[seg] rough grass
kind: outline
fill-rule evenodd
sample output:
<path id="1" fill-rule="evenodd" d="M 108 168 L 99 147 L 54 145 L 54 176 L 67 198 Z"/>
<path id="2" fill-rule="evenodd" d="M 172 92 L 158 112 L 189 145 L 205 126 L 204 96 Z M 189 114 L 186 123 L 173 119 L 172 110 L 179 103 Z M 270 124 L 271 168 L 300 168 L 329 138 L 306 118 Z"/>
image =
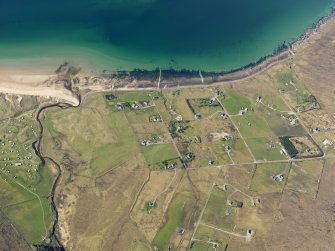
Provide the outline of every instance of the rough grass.
<path id="1" fill-rule="evenodd" d="M 275 77 L 277 81 L 281 84 L 282 84 L 286 85 L 288 83 L 290 83 L 290 81 L 295 81 L 295 79 L 293 71 L 287 70 L 288 69 L 284 69 L 280 71 L 275 74 Z M 293 87 L 292 85 L 288 85 L 289 86 Z"/>
<path id="2" fill-rule="evenodd" d="M 125 114 L 123 111 L 115 112 L 106 105 L 101 94 L 98 96 L 85 100 L 82 106 L 76 109 L 61 110 L 57 109 L 51 110 L 46 113 L 46 119 L 52 121 L 45 124 L 51 133 L 52 132 L 57 135 L 64 135 L 66 141 L 74 151 L 81 155 L 88 164 L 93 176 L 98 176 L 106 171 L 114 168 L 127 161 L 129 156 L 133 156 L 140 151 L 138 142 Z"/>
<path id="3" fill-rule="evenodd" d="M 210 196 L 208 203 L 204 212 L 202 220 L 206 223 L 212 225 L 214 225 L 220 228 L 230 231 L 232 231 L 235 225 L 234 221 L 235 209 L 234 209 L 227 205 L 227 197 L 229 192 L 225 192 L 217 188 L 214 188 Z M 229 212 L 229 215 L 226 215 L 226 212 Z"/>
<path id="4" fill-rule="evenodd" d="M 272 163 L 270 164 L 261 164 L 257 165 L 257 167 L 251 182 L 250 189 L 251 190 L 257 192 L 264 193 L 281 192 L 286 182 L 290 165 L 289 163 Z M 284 180 L 280 182 L 273 179 L 272 176 L 280 175 L 281 174 L 285 175 L 284 176 Z"/>
<path id="5" fill-rule="evenodd" d="M 273 135 L 271 128 L 270 128 L 265 120 L 260 116 L 254 113 L 250 112 L 242 116 L 236 116 L 232 117 L 232 118 L 239 129 L 243 137 L 246 138 L 264 137 L 268 136 Z"/>
<path id="6" fill-rule="evenodd" d="M 259 137 L 261 138 L 247 138 L 246 141 L 248 145 L 256 159 L 257 160 L 271 161 L 276 160 L 283 160 L 287 159 L 286 155 L 283 155 L 280 153 L 281 147 L 280 145 L 276 143 L 274 148 L 270 148 L 270 141 L 274 142 L 278 139 L 274 138 L 265 138 Z"/>
<path id="7" fill-rule="evenodd" d="M 20 250 L 18 251 L 25 250 L 31 250 L 30 246 L 24 237 L 13 225 L 7 217 L 3 212 L 0 212 L 0 233 L 1 231 L 0 240 L 0 246 L 2 250 Z"/>
<path id="8" fill-rule="evenodd" d="M 308 161 L 293 163 L 288 178 L 287 184 L 287 188 L 301 192 L 313 194 L 314 195 L 317 189 L 318 185 L 318 181 L 320 177 L 323 166 L 323 160 L 316 160 L 314 161 Z"/>

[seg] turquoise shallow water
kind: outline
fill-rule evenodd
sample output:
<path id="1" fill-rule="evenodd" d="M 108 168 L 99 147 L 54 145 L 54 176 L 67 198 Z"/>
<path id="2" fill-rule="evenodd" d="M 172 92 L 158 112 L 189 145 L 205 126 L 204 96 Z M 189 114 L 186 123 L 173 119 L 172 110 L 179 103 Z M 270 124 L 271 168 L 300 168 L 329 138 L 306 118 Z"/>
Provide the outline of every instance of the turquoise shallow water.
<path id="1" fill-rule="evenodd" d="M 170 67 L 219 71 L 237 68 L 258 60 L 262 56 L 270 53 L 285 41 L 288 42 L 301 34 L 322 16 L 329 13 L 331 6 L 335 6 L 335 0 L 196 0 L 60 0 L 56 1 L 34 0 L 27 1 L 19 0 L 4 1 L 0 2 L 0 60 L 20 61 L 33 63 L 46 60 L 87 62 L 93 66 L 100 68 L 117 70 L 138 68 L 151 69 L 158 67 L 166 68 Z"/>

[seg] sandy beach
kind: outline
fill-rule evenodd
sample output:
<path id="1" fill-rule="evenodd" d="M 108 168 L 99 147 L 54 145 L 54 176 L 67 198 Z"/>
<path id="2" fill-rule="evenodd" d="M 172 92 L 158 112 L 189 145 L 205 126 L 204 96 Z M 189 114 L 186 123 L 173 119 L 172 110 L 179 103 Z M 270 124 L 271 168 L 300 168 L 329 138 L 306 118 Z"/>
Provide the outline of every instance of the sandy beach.
<path id="1" fill-rule="evenodd" d="M 66 89 L 62 86 L 48 86 L 46 83 L 56 76 L 55 74 L 48 70 L 44 70 L 43 72 L 36 70 L 18 68 L 20 69 L 8 69 L 0 69 L 0 92 L 8 94 L 21 95 L 31 95 L 47 97 L 52 97 L 60 101 L 64 101 L 73 105 L 77 105 L 79 101 L 73 94 L 72 92 Z"/>

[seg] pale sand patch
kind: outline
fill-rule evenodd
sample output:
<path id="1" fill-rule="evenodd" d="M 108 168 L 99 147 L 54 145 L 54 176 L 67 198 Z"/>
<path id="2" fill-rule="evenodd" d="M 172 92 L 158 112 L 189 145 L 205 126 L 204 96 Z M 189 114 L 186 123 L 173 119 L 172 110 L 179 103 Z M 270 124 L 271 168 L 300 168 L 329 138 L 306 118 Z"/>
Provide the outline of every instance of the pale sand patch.
<path id="1" fill-rule="evenodd" d="M 46 97 L 51 97 L 55 98 L 60 101 L 64 101 L 69 103 L 73 105 L 78 105 L 79 101 L 77 97 L 70 91 L 66 89 L 62 86 L 48 86 L 44 83 L 55 77 L 56 75 L 45 72 L 36 72 L 36 74 L 32 73 L 31 70 L 26 70 L 0 69 L 0 92 L 8 94 L 25 95 L 41 96 Z"/>

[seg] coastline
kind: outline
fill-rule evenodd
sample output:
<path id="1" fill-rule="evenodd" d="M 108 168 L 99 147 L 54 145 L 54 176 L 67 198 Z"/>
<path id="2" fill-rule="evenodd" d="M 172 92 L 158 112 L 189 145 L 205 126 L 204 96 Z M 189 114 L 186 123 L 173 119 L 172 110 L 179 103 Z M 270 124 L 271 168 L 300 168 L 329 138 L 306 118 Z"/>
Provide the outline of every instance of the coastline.
<path id="1" fill-rule="evenodd" d="M 111 72 L 108 74 L 101 74 L 102 77 L 114 79 L 114 87 L 117 87 L 122 82 L 128 82 L 139 86 L 139 88 L 146 86 L 149 88 L 154 88 L 158 86 L 150 85 L 150 82 L 160 80 L 160 87 L 167 88 L 185 86 L 200 86 L 221 84 L 226 83 L 230 83 L 250 78 L 270 68 L 276 64 L 291 58 L 294 56 L 299 47 L 306 43 L 315 33 L 318 33 L 323 26 L 335 18 L 335 8 L 332 8 L 329 14 L 322 17 L 302 34 L 289 43 L 280 45 L 274 52 L 261 58 L 257 61 L 233 70 L 217 72 L 190 70 L 161 69 L 149 70 L 135 69 L 132 71 L 121 71 Z"/>
<path id="2" fill-rule="evenodd" d="M 323 26 L 335 18 L 335 8 L 332 8 L 329 14 L 322 17 L 302 34 L 288 44 L 283 44 L 277 48 L 274 52 L 266 56 L 262 57 L 257 61 L 233 70 L 217 72 L 190 70 L 160 69 L 149 70 L 135 69 L 131 71 L 109 71 L 105 70 L 101 72 L 88 68 L 84 68 L 76 76 L 76 84 L 73 79 L 55 74 L 56 69 L 52 69 L 44 65 L 35 69 L 33 65 L 17 69 L 14 65 L 0 69 L 0 92 L 8 94 L 46 96 L 53 97 L 58 102 L 66 101 L 74 105 L 78 104 L 78 100 L 76 94 L 80 89 L 83 93 L 113 90 L 123 90 L 121 91 L 133 90 L 167 88 L 176 88 L 196 86 L 218 85 L 228 83 L 237 82 L 251 78 L 265 71 L 275 65 L 286 60 L 293 58 L 296 52 L 302 45 L 306 44 L 308 40 L 320 31 Z"/>

